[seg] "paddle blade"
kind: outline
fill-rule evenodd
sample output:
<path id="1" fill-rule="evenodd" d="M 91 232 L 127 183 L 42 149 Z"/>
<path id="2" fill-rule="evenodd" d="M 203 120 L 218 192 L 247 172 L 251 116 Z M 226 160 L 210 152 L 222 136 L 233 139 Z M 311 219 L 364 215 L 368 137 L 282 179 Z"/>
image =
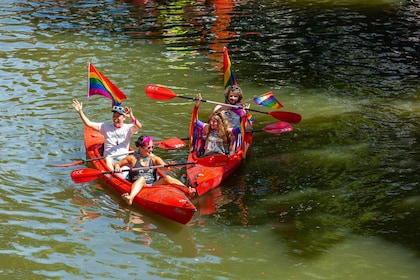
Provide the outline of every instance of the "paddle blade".
<path id="1" fill-rule="evenodd" d="M 185 147 L 186 147 L 186 143 L 182 140 L 179 138 L 171 138 L 169 139 L 160 141 L 158 144 L 158 147 L 164 149 L 170 150 L 181 149 Z"/>
<path id="2" fill-rule="evenodd" d="M 82 183 L 91 181 L 97 179 L 101 174 L 102 176 L 102 172 L 98 170 L 89 168 L 80 168 L 82 169 L 77 169 L 72 171 L 70 175 L 73 182 L 78 183 Z"/>
<path id="3" fill-rule="evenodd" d="M 78 160 L 80 161 L 76 161 L 71 163 L 56 165 L 53 166 L 55 167 L 68 167 L 78 165 L 83 163 L 85 161 L 81 160 Z"/>
<path id="4" fill-rule="evenodd" d="M 146 95 L 150 98 L 160 100 L 169 100 L 173 98 L 177 97 L 177 94 L 173 92 L 173 91 L 165 87 L 154 84 L 150 84 L 146 86 Z"/>
<path id="5" fill-rule="evenodd" d="M 275 134 L 279 134 L 287 132 L 293 131 L 293 129 L 292 125 L 286 122 L 280 122 L 272 124 L 271 124 L 264 127 L 262 130 L 269 133 Z"/>
<path id="6" fill-rule="evenodd" d="M 296 113 L 291 112 L 277 111 L 274 111 L 270 112 L 266 112 L 270 115 L 275 118 L 286 122 L 295 123 L 299 123 L 301 120 L 301 115 Z"/>
<path id="7" fill-rule="evenodd" d="M 229 160 L 228 156 L 224 154 L 214 154 L 216 155 L 212 155 L 201 157 L 202 158 L 197 157 L 193 158 L 196 160 L 196 163 L 205 166 L 212 167 L 216 167 L 223 166 L 227 165 L 227 164 Z"/>

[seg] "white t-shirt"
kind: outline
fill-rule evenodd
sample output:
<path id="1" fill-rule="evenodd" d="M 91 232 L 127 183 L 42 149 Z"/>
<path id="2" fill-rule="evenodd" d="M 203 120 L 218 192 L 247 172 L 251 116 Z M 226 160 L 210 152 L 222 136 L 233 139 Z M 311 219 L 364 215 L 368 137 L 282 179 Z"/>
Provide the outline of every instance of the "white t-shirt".
<path id="1" fill-rule="evenodd" d="M 114 126 L 114 124 L 110 123 L 99 123 L 99 131 L 104 137 L 104 151 L 103 156 L 105 157 L 111 155 L 123 154 L 128 152 L 131 138 L 133 134 L 132 127 L 135 125 L 131 124 L 123 124 L 123 126 L 119 128 Z"/>

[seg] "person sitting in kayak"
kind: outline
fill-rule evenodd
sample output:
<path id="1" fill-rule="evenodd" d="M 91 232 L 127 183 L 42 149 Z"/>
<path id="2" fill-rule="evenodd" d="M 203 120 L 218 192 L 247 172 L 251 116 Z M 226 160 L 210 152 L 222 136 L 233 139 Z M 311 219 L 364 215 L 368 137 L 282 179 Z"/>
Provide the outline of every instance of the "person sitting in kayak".
<path id="1" fill-rule="evenodd" d="M 205 138 L 204 147 L 204 155 L 207 155 L 215 153 L 221 153 L 229 155 L 231 151 L 232 136 L 231 129 L 226 118 L 223 114 L 219 113 L 212 113 L 209 118 L 208 123 L 204 126 L 203 130 L 204 140 Z"/>
<path id="2" fill-rule="evenodd" d="M 198 150 L 198 155 L 203 156 L 218 153 L 229 155 L 232 150 L 232 141 L 234 138 L 232 129 L 229 125 L 228 121 L 224 114 L 220 112 L 214 112 L 210 115 L 207 124 L 197 119 L 197 127 L 201 129 L 201 136 L 203 141 L 200 144 L 201 147 Z M 198 94 L 195 106 L 198 108 L 200 104 L 201 100 L 201 94 Z"/>
<path id="3" fill-rule="evenodd" d="M 225 115 L 228 120 L 231 127 L 235 127 L 240 126 L 241 122 L 241 117 L 247 115 L 247 111 L 244 109 L 249 107 L 249 105 L 242 104 L 241 102 L 243 95 L 241 88 L 237 86 L 228 86 L 224 92 L 225 100 L 225 104 L 233 105 L 242 106 L 242 108 L 235 108 L 227 106 L 218 105 L 214 108 L 214 112 L 221 112 Z"/>
<path id="4" fill-rule="evenodd" d="M 238 128 L 241 126 L 242 118 L 245 117 L 247 118 L 246 123 L 246 128 L 245 126 L 246 131 L 252 131 L 252 123 L 253 119 L 252 115 L 247 112 L 246 108 L 249 108 L 249 104 L 245 104 L 241 103 L 243 96 L 242 89 L 236 85 L 232 85 L 227 87 L 224 93 L 225 99 L 225 104 L 232 105 L 241 106 L 241 108 L 236 108 L 228 106 L 218 105 L 214 108 L 214 112 L 220 112 L 224 114 L 228 120 L 230 127 L 234 128 Z M 239 132 L 235 137 L 233 145 L 234 149 L 239 148 L 241 142 L 241 138 Z"/>
<path id="5" fill-rule="evenodd" d="M 104 146 L 103 155 L 106 159 L 107 166 L 112 170 L 114 165 L 114 161 L 117 161 L 124 157 L 129 151 L 129 146 L 132 135 L 137 133 L 142 128 L 142 124 L 135 118 L 132 109 L 128 107 L 113 106 L 111 111 L 113 112 L 112 119 L 112 123 L 99 123 L 90 121 L 83 112 L 83 104 L 77 100 L 73 100 L 72 105 L 79 115 L 85 125 L 101 133 L 104 137 Z M 132 124 L 125 124 L 124 122 L 127 117 L 131 118 Z M 113 157 L 113 155 L 120 155 L 117 157 Z"/>
<path id="6" fill-rule="evenodd" d="M 123 166 L 127 166 L 135 170 L 130 170 L 128 176 L 128 180 L 133 183 L 131 187 L 130 193 L 126 193 L 122 194 L 122 198 L 126 201 L 128 205 L 132 204 L 133 200 L 143 187 L 157 185 L 178 185 L 184 187 L 186 192 L 191 196 L 193 195 L 195 189 L 186 187 L 181 181 L 166 174 L 159 172 L 158 168 L 146 168 L 149 167 L 166 165 L 162 158 L 153 154 L 153 150 L 154 146 L 152 137 L 143 135 L 136 140 L 135 145 L 138 149 L 138 153 L 129 155 L 116 163 L 113 168 L 115 172 L 121 172 Z M 167 168 L 161 168 L 163 169 L 170 170 Z M 144 169 L 136 169 L 144 167 Z"/>

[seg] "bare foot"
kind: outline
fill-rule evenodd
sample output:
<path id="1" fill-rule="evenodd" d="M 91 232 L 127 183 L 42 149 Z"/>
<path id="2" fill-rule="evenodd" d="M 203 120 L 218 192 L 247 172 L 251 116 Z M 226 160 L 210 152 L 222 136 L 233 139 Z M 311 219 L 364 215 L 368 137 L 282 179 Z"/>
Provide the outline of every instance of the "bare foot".
<path id="1" fill-rule="evenodd" d="M 125 200 L 128 205 L 132 205 L 132 200 L 129 195 L 129 193 L 124 193 L 123 195 L 122 193 L 122 198 Z"/>
<path id="2" fill-rule="evenodd" d="M 196 189 L 197 188 L 189 187 L 188 188 L 189 192 L 189 196 L 193 197 L 194 196 L 195 196 L 197 192 Z"/>

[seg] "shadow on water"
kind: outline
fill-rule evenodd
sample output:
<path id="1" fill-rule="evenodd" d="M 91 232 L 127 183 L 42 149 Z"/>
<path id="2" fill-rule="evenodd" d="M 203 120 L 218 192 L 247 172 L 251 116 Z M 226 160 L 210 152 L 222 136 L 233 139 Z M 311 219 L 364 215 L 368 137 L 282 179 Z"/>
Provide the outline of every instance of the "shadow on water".
<path id="1" fill-rule="evenodd" d="M 336 244 L 344 241 L 352 234 L 364 236 L 380 236 L 384 239 L 419 251 L 419 193 L 418 184 L 419 178 L 415 150 L 418 132 L 411 129 L 415 124 L 407 119 L 406 126 L 395 129 L 392 119 L 396 116 L 388 113 L 377 114 L 377 107 L 368 109 L 362 117 L 357 111 L 335 116 L 333 123 L 330 118 L 314 118 L 301 124 L 296 132 L 297 136 L 292 133 L 270 137 L 255 135 L 255 141 L 262 144 L 253 147 L 253 158 L 247 162 L 238 175 L 240 179 L 233 179 L 225 184 L 234 187 L 225 192 L 224 205 L 217 206 L 218 216 L 223 224 L 242 225 L 259 225 L 270 224 L 274 233 L 290 246 L 290 253 L 308 258 L 321 254 Z M 246 222 L 236 220 L 246 212 Z M 242 205 L 238 209 L 237 201 Z"/>
<path id="2" fill-rule="evenodd" d="M 81 4 L 77 1 L 69 1 L 65 3 L 43 2 L 31 6 L 21 3 L 15 5 L 30 9 L 32 21 L 40 32 L 76 33 L 80 35 L 91 37 L 99 36 L 119 44 L 139 47 L 144 44 L 165 44 L 167 58 L 182 60 L 194 53 L 206 54 L 213 61 L 212 66 L 219 71 L 222 64 L 220 53 L 227 44 L 232 51 L 232 62 L 239 81 L 253 81 L 257 84 L 271 84 L 274 88 L 294 83 L 306 88 L 317 87 L 336 90 L 336 94 L 362 97 L 373 95 L 385 97 L 401 96 L 403 92 L 412 97 L 418 86 L 418 63 L 419 9 L 417 1 L 266 1 L 240 1 L 236 2 L 211 0 L 207 1 L 133 1 L 122 1 L 117 5 L 108 5 L 94 2 Z M 25 17 L 28 11 L 16 9 Z"/>

